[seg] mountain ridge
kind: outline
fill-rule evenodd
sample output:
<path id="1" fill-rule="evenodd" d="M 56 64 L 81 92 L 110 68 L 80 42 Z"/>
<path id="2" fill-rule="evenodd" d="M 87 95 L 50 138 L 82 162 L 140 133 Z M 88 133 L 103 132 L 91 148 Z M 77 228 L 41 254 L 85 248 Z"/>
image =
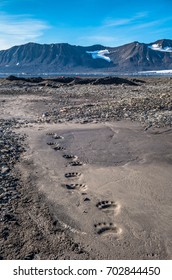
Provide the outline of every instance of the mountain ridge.
<path id="1" fill-rule="evenodd" d="M 168 39 L 161 39 L 148 44 L 136 41 L 117 47 L 112 47 L 104 46 L 99 44 L 90 46 L 71 45 L 67 43 L 42 44 L 29 42 L 29 43 L 17 46 L 14 46 L 6 50 L 0 50 L 0 72 L 12 73 L 17 72 L 37 73 L 43 72 L 70 73 L 79 72 L 77 73 L 88 72 L 127 72 L 161 70 L 165 70 L 172 69 L 172 40 Z"/>

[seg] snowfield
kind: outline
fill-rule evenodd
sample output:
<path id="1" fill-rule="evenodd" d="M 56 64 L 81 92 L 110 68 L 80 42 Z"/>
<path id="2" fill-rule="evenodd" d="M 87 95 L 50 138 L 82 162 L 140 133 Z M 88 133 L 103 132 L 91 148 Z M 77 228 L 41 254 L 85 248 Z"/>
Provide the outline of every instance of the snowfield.
<path id="1" fill-rule="evenodd" d="M 148 47 L 153 50 L 157 51 L 166 52 L 172 52 L 172 48 L 170 47 L 168 47 L 162 48 L 162 46 L 158 44 L 154 44 L 150 46 L 148 46 Z"/>
<path id="2" fill-rule="evenodd" d="M 107 56 L 104 55 L 111 53 L 109 51 L 105 49 L 106 50 L 94 51 L 86 51 L 86 53 L 91 54 L 93 59 L 103 59 L 109 62 L 112 60 Z"/>

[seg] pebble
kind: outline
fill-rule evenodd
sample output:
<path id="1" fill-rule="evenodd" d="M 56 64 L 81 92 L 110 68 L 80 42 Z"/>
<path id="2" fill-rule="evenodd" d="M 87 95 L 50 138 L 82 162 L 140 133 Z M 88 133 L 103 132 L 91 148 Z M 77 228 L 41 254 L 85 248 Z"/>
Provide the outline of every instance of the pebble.
<path id="1" fill-rule="evenodd" d="M 0 222 L 10 221 L 14 219 L 13 215 L 9 214 L 10 210 L 10 205 L 11 201 L 19 198 L 20 194 L 18 188 L 18 180 L 13 168 L 15 163 L 19 158 L 21 153 L 24 151 L 24 147 L 22 146 L 22 142 L 25 138 L 24 136 L 20 136 L 12 131 L 12 128 L 16 126 L 17 122 L 16 120 L 8 120 L 0 119 L 0 131 L 1 135 L 0 142 Z"/>
<path id="2" fill-rule="evenodd" d="M 61 122 L 61 123 L 68 122 L 74 122 L 83 124 L 99 122 L 111 121 L 128 120 L 140 122 L 145 128 L 150 127 L 161 127 L 172 126 L 172 101 L 170 95 L 165 93 L 163 94 L 158 94 L 147 97 L 146 95 L 141 96 L 137 97 L 132 97 L 128 94 L 127 98 L 123 98 L 116 100 L 112 100 L 108 104 L 107 101 L 101 102 L 98 96 L 94 103 L 92 103 L 90 107 L 89 104 L 81 104 L 73 106 L 63 107 L 59 109 L 50 109 L 47 115 L 43 117 L 39 117 L 37 121 L 40 122 L 54 123 Z"/>

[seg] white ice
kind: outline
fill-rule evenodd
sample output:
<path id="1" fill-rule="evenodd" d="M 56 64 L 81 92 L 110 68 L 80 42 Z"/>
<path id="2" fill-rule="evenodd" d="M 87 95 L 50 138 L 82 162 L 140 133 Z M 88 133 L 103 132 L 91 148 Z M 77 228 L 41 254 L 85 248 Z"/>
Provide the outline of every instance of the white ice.
<path id="1" fill-rule="evenodd" d="M 94 51 L 87 51 L 85 52 L 91 54 L 93 59 L 100 59 L 100 58 L 105 60 L 109 62 L 112 60 L 107 56 L 105 56 L 105 54 L 109 54 L 109 51 L 105 49 L 106 50 Z"/>
<path id="2" fill-rule="evenodd" d="M 152 49 L 152 50 L 164 52 L 172 52 L 172 47 L 168 47 L 162 48 L 162 46 L 158 44 L 154 44 L 148 47 Z"/>
<path id="3" fill-rule="evenodd" d="M 144 73 L 142 74 L 147 73 L 151 73 L 164 74 L 172 74 L 172 69 L 168 69 L 170 70 L 159 70 L 145 71 L 141 71 L 138 73 Z"/>

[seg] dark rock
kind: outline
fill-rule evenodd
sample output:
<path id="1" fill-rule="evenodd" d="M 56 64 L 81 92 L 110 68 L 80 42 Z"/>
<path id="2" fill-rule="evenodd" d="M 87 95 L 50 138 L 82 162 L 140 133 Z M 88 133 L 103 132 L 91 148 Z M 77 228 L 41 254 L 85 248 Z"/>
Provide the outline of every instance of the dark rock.
<path id="1" fill-rule="evenodd" d="M 9 229 L 7 227 L 3 229 L 1 233 L 1 234 L 5 241 L 6 239 L 7 241 L 9 234 Z"/>

